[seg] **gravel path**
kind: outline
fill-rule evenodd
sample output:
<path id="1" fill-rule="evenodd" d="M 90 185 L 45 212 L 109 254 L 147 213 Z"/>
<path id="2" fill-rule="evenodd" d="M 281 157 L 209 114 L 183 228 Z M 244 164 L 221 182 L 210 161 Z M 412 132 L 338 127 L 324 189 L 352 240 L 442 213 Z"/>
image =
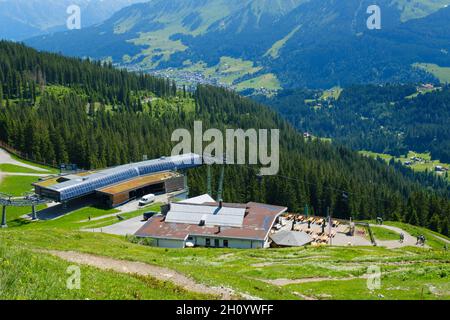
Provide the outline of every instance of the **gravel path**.
<path id="1" fill-rule="evenodd" d="M 267 283 L 278 286 L 284 286 L 294 284 L 300 284 L 313 282 L 334 281 L 345 281 L 357 279 L 362 278 L 366 278 L 366 276 L 362 276 L 360 277 L 351 277 L 341 278 L 319 277 L 312 278 L 294 279 L 282 279 L 264 280 L 260 280 Z"/>
<path id="2" fill-rule="evenodd" d="M 223 300 L 230 300 L 234 298 L 237 298 L 233 290 L 221 287 L 210 287 L 196 282 L 192 279 L 182 274 L 167 268 L 155 266 L 140 262 L 135 262 L 115 259 L 76 252 L 69 251 L 65 252 L 61 251 L 44 251 L 47 253 L 73 263 L 86 265 L 98 268 L 102 270 L 110 270 L 121 273 L 131 274 L 135 274 L 143 276 L 150 276 L 163 281 L 169 281 L 189 291 L 194 292 L 218 296 Z"/>
<path id="3" fill-rule="evenodd" d="M 10 154 L 3 149 L 0 148 L 0 164 L 11 164 L 27 168 L 38 171 L 44 172 L 48 172 L 48 170 L 44 169 L 31 165 L 23 163 L 12 158 Z"/>
<path id="4" fill-rule="evenodd" d="M 390 249 L 394 249 L 409 246 L 418 246 L 416 245 L 417 241 L 417 238 L 412 236 L 408 233 L 400 228 L 392 226 L 384 225 L 374 225 L 372 224 L 369 226 L 374 227 L 379 227 L 393 231 L 399 234 L 402 233 L 404 234 L 404 240 L 402 244 L 399 240 L 392 240 L 386 241 L 376 240 L 378 246 L 386 247 Z M 422 247 L 428 248 L 427 244 L 426 246 L 419 246 Z"/>
<path id="5" fill-rule="evenodd" d="M 7 176 L 19 176 L 36 177 L 45 177 L 49 176 L 48 174 L 44 174 L 28 173 L 19 173 L 5 172 L 1 172 L 0 175 Z"/>

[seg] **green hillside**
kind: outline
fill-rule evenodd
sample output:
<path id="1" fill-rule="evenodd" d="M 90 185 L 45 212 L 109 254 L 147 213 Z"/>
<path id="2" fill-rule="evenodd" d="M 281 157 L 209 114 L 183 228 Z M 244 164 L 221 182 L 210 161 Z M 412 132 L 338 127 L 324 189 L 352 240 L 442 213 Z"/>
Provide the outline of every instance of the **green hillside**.
<path id="1" fill-rule="evenodd" d="M 236 202 L 258 201 L 286 206 L 293 211 L 302 211 L 306 204 L 318 215 L 325 215 L 329 207 L 335 216 L 343 218 L 372 219 L 381 211 L 387 219 L 401 220 L 427 227 L 448 234 L 449 216 L 448 186 L 434 176 L 409 171 L 361 156 L 349 149 L 318 140 L 308 141 L 292 126 L 269 108 L 229 91 L 209 86 L 200 86 L 193 92 L 187 92 L 171 81 L 114 69 L 111 65 L 65 58 L 61 56 L 37 52 L 21 45 L 4 42 L 0 46 L 0 64 L 4 70 L 12 70 L 0 79 L 4 97 L 0 109 L 0 139 L 30 158 L 43 163 L 75 163 L 83 169 L 103 168 L 141 160 L 143 155 L 153 158 L 169 155 L 175 143 L 171 142 L 172 131 L 179 128 L 193 129 L 194 120 L 203 120 L 205 131 L 209 128 L 280 129 L 280 175 L 266 177 L 260 181 L 256 178 L 259 167 L 231 166 L 226 170 L 223 198 L 227 201 Z M 200 168 L 188 173 L 191 195 L 206 193 L 206 169 Z M 37 59 L 48 83 L 43 89 L 25 75 L 33 71 Z M 79 72 L 80 68 L 88 78 L 82 78 Z M 432 225 L 431 221 L 437 217 L 440 222 Z M 345 200 L 344 192 L 352 195 Z M 60 89 L 63 83 L 69 90 Z M 214 170 L 215 180 L 220 173 Z"/>
<path id="2" fill-rule="evenodd" d="M 214 298 L 212 296 L 192 293 L 174 285 L 169 282 L 165 282 L 149 277 L 129 276 L 109 271 L 101 271 L 96 268 L 80 266 L 82 280 L 80 290 L 68 290 L 66 282 L 69 275 L 66 271 L 72 264 L 46 254 L 32 251 L 19 246 L 15 243 L 6 245 L 3 240 L 0 246 L 0 284 L 2 288 L 0 292 L 0 299 L 5 300 L 110 300 L 118 299 L 131 300 L 158 300 L 162 299 L 181 300 L 201 300 Z"/>
<path id="3" fill-rule="evenodd" d="M 392 2 L 402 11 L 401 18 L 403 22 L 408 20 L 421 18 L 426 16 L 440 9 L 444 8 L 450 4 L 448 0 L 435 0 L 431 1 L 423 0 L 396 0 Z"/>
<path id="4" fill-rule="evenodd" d="M 422 154 L 414 152 L 409 152 L 407 156 L 396 157 L 386 154 L 364 151 L 359 152 L 366 156 L 374 158 L 380 158 L 384 160 L 389 163 L 392 160 L 399 162 L 405 166 L 410 168 L 415 171 L 422 172 L 435 172 L 436 167 L 440 166 L 444 168 L 449 168 L 450 165 L 446 163 L 442 163 L 437 160 L 432 160 L 430 154 Z M 436 173 L 442 176 L 447 179 L 450 179 L 449 175 L 444 172 Z M 422 159 L 421 161 L 412 161 L 412 159 L 416 157 Z"/>
<path id="5" fill-rule="evenodd" d="M 151 265 L 164 267 L 189 276 L 195 281 L 210 287 L 229 287 L 237 296 L 267 299 L 395 299 L 450 299 L 448 251 L 442 251 L 443 242 L 435 249 L 408 248 L 392 250 L 376 247 L 357 247 L 347 248 L 331 247 L 257 250 L 188 249 L 182 250 L 152 248 L 132 243 L 121 237 L 96 234 L 45 226 L 46 222 L 39 223 L 0 231 L 2 259 L 0 265 L 2 291 L 1 298 L 44 299 L 87 299 L 205 299 L 207 295 L 187 292 L 170 283 L 113 272 L 106 272 L 90 267 L 82 267 L 82 290 L 69 291 L 64 288 L 68 263 L 47 254 L 36 255 L 37 250 L 51 250 L 59 252 L 77 252 L 116 259 L 123 262 L 138 261 Z M 366 275 L 369 266 L 380 266 L 382 274 L 380 289 L 368 290 Z"/>
<path id="6" fill-rule="evenodd" d="M 413 65 L 415 67 L 423 69 L 432 74 L 442 83 L 450 83 L 450 68 L 448 67 L 441 67 L 435 64 L 418 63 Z"/>
<path id="7" fill-rule="evenodd" d="M 122 271 L 104 270 L 118 265 L 134 267 L 136 262 L 141 262 L 139 269 L 161 267 L 167 272 L 188 276 L 194 282 L 206 288 L 224 288 L 236 298 L 247 299 L 326 299 L 399 300 L 450 299 L 449 274 L 450 252 L 443 250 L 450 239 L 426 229 L 402 223 L 385 221 L 385 225 L 398 226 L 413 236 L 425 234 L 429 248 L 406 247 L 399 249 L 390 249 L 379 247 L 319 247 L 255 250 L 219 249 L 167 249 L 155 248 L 136 243 L 133 238 L 108 235 L 103 233 L 83 232 L 79 229 L 101 228 L 119 222 L 118 218 L 110 216 L 118 211 L 92 207 L 86 207 L 54 220 L 31 222 L 11 213 L 12 208 L 8 209 L 8 229 L 0 229 L 0 299 L 125 299 L 129 300 L 158 299 L 219 299 L 216 294 L 198 292 L 184 288 L 185 282 L 178 283 L 176 278 L 164 280 L 148 275 L 129 274 Z M 69 266 L 79 266 L 81 271 L 80 290 L 67 290 L 66 282 L 71 273 L 67 272 Z M 381 288 L 368 290 L 368 268 L 379 267 L 381 271 Z M 378 227 L 372 227 L 376 240 L 397 240 L 399 235 Z M 87 254 L 91 263 L 101 259 L 103 264 L 94 267 L 81 262 L 67 261 L 68 257 L 76 258 Z M 143 210 L 121 215 L 122 219 L 128 219 L 142 214 Z M 146 210 L 160 210 L 157 204 Z"/>

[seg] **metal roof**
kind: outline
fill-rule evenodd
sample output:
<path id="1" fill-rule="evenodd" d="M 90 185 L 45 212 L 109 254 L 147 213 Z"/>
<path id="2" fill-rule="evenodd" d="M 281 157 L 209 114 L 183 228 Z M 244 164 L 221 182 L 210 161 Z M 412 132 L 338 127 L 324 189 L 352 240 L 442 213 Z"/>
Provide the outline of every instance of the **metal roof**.
<path id="1" fill-rule="evenodd" d="M 197 204 L 212 203 L 216 201 L 210 196 L 211 195 L 206 194 L 204 195 L 199 196 L 192 198 L 188 199 L 178 202 L 181 203 Z"/>
<path id="2" fill-rule="evenodd" d="M 89 194 L 98 189 L 113 185 L 138 177 L 160 172 L 181 169 L 187 169 L 199 166 L 202 164 L 201 156 L 194 154 L 187 154 L 171 157 L 163 157 L 159 159 L 124 165 L 96 172 L 92 174 L 88 175 L 43 188 L 49 190 L 58 192 L 60 196 L 60 201 L 66 201 Z"/>
<path id="3" fill-rule="evenodd" d="M 153 217 L 140 229 L 134 235 L 142 237 L 185 240 L 189 235 L 194 236 L 203 236 L 236 239 L 242 239 L 263 241 L 268 238 L 268 235 L 277 217 L 287 211 L 287 207 L 270 206 L 257 203 L 251 202 L 246 204 L 224 204 L 224 206 L 238 208 L 246 208 L 247 214 L 245 215 L 243 223 L 241 227 L 224 227 L 218 228 L 218 226 L 200 226 L 197 224 L 175 223 L 169 223 L 166 219 L 159 217 Z M 212 204 L 204 204 L 196 206 L 208 206 Z"/>
<path id="4" fill-rule="evenodd" d="M 98 189 L 96 191 L 103 194 L 113 195 L 122 193 L 126 193 L 131 191 L 151 185 L 157 184 L 168 180 L 177 177 L 182 176 L 173 172 L 163 172 L 165 173 L 150 174 L 152 175 L 142 176 L 128 180 L 112 186 L 108 186 L 104 188 Z"/>
<path id="5" fill-rule="evenodd" d="M 178 223 L 199 225 L 202 220 L 206 226 L 241 227 L 245 216 L 246 208 L 241 206 L 240 208 L 215 205 L 200 205 L 185 203 L 172 203 L 170 210 L 167 215 L 166 220 L 167 223 Z"/>
<path id="6" fill-rule="evenodd" d="M 280 231 L 273 234 L 272 233 L 271 238 L 277 245 L 289 247 L 298 247 L 306 245 L 312 242 L 313 240 L 309 235 L 303 232 L 289 231 Z"/>

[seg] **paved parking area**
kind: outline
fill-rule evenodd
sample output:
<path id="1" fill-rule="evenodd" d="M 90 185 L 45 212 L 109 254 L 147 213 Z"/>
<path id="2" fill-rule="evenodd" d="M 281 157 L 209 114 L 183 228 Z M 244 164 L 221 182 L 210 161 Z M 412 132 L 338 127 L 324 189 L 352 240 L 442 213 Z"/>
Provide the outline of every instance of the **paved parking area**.
<path id="1" fill-rule="evenodd" d="M 161 195 L 157 195 L 153 204 L 149 204 L 149 205 L 143 207 L 139 206 L 139 202 L 140 198 L 136 200 L 131 201 L 123 205 L 116 208 L 114 208 L 120 211 L 120 213 L 125 213 L 132 212 L 143 209 L 151 207 L 154 203 L 158 203 L 167 204 L 168 202 L 168 194 L 163 194 Z"/>
<path id="2" fill-rule="evenodd" d="M 115 235 L 121 235 L 123 236 L 128 235 L 132 235 L 142 227 L 145 223 L 142 216 L 140 216 L 123 221 L 106 227 L 93 229 L 84 229 L 81 231 L 104 233 Z"/>

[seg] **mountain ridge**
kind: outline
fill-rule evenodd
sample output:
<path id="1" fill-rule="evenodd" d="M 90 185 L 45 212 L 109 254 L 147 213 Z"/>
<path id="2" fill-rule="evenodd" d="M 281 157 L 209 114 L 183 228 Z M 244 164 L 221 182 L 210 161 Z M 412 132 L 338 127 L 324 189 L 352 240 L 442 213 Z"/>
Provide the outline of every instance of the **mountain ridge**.
<path id="1" fill-rule="evenodd" d="M 72 5 L 76 5 L 80 7 L 81 13 L 81 23 L 82 27 L 88 27 L 104 21 L 117 11 L 125 7 L 146 0 L 110 0 L 106 1 L 100 0 L 2 0 L 0 3 L 0 39 L 6 39 L 20 41 L 34 36 L 63 31 L 66 29 L 66 21 L 69 16 L 67 9 Z"/>
<path id="2" fill-rule="evenodd" d="M 444 4 L 450 4 L 450 0 L 416 1 L 405 3 L 401 1 L 379 0 L 382 11 L 382 30 L 368 30 L 366 26 L 367 15 L 366 8 L 372 3 L 367 0 L 349 0 L 345 2 L 332 0 L 304 0 L 282 1 L 278 0 L 238 1 L 215 0 L 211 1 L 174 0 L 170 2 L 156 0 L 127 7 L 116 13 L 102 24 L 81 30 L 59 33 L 27 40 L 26 43 L 37 48 L 78 56 L 109 60 L 120 66 L 151 72 L 156 71 L 179 80 L 180 74 L 186 79 L 200 77 L 203 81 L 217 80 L 211 84 L 222 84 L 232 88 L 256 90 L 264 84 L 271 83 L 271 89 L 301 87 L 331 87 L 338 84 L 399 82 L 436 81 L 434 77 L 423 70 L 412 67 L 416 63 L 431 63 L 443 66 L 450 66 L 450 56 L 442 52 L 450 52 L 450 41 L 445 41 L 450 31 L 450 9 Z M 243 67 L 235 74 L 217 74 L 208 68 L 223 69 L 222 58 L 234 61 L 239 59 L 248 64 L 248 68 Z M 415 6 L 421 8 L 415 17 L 412 13 Z M 166 70 L 177 70 L 170 74 L 165 74 Z M 408 20 L 403 16 L 408 9 Z"/>

